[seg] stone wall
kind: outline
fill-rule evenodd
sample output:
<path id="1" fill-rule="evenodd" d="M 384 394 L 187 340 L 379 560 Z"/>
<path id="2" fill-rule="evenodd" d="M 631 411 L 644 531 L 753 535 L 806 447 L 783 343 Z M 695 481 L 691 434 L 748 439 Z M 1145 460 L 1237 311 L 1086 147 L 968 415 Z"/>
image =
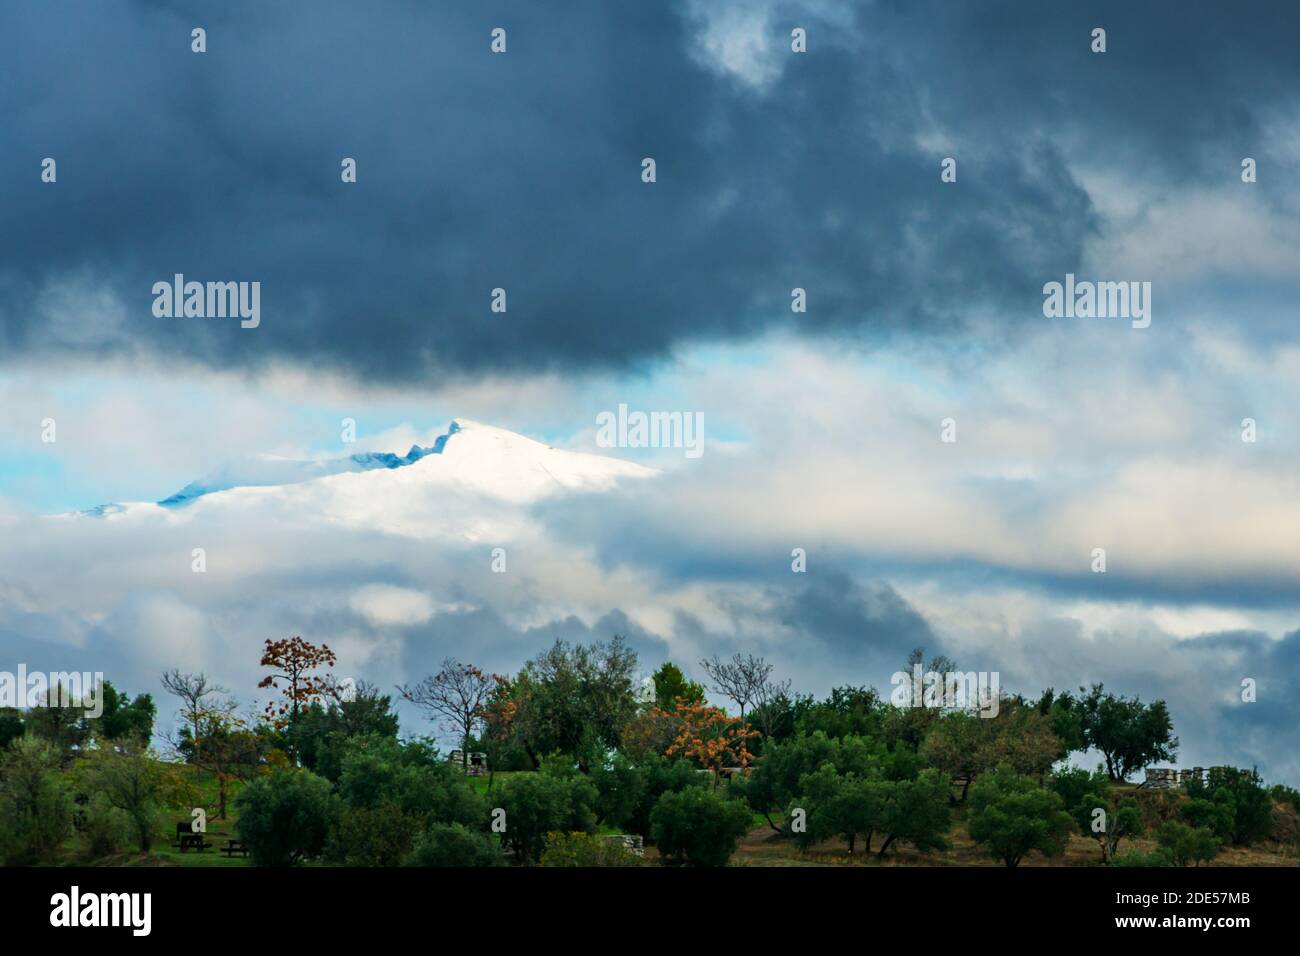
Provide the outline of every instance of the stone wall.
<path id="1" fill-rule="evenodd" d="M 629 835 L 621 834 L 619 835 L 606 835 L 604 839 L 621 842 L 636 856 L 641 858 L 644 854 L 644 842 L 642 836 L 638 835 Z"/>
<path id="2" fill-rule="evenodd" d="M 1177 789 L 1186 785 L 1190 780 L 1195 779 L 1205 782 L 1207 775 L 1207 768 L 1198 767 L 1187 769 L 1147 767 L 1145 771 L 1145 779 L 1142 786 L 1149 789 Z"/>

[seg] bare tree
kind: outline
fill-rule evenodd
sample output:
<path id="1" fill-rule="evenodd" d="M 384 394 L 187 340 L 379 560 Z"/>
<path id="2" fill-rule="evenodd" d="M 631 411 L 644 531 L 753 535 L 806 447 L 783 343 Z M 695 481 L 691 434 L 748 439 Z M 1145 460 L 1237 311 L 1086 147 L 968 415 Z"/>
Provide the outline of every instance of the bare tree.
<path id="1" fill-rule="evenodd" d="M 426 677 L 413 687 L 401 686 L 397 688 L 402 697 L 427 712 L 432 720 L 442 718 L 445 727 L 456 731 L 460 734 L 463 767 L 468 767 L 470 741 L 474 728 L 482 722 L 486 705 L 494 685 L 492 678 L 473 665 L 464 664 L 449 656 L 443 660 L 440 671 L 434 675 Z"/>
<path id="2" fill-rule="evenodd" d="M 737 653 L 728 661 L 723 661 L 716 655 L 700 662 L 702 667 L 711 683 L 711 690 L 728 698 L 738 705 L 742 722 L 749 704 L 759 701 L 764 688 L 768 683 L 774 666 L 761 658 Z"/>
<path id="3" fill-rule="evenodd" d="M 760 715 L 761 728 L 764 738 L 771 737 L 774 729 L 777 716 L 777 705 L 787 700 L 792 683 L 790 679 L 779 681 L 765 680 L 756 691 L 754 699 L 755 709 Z"/>
<path id="4" fill-rule="evenodd" d="M 225 688 L 211 681 L 205 673 L 190 674 L 174 669 L 163 674 L 161 680 L 164 689 L 181 701 L 180 716 L 190 728 L 195 767 L 201 767 L 201 736 L 205 723 L 218 714 L 224 714 L 233 708 L 233 702 L 212 702 L 209 698 L 228 693 Z"/>
<path id="5" fill-rule="evenodd" d="M 942 673 L 954 672 L 958 669 L 956 663 L 945 655 L 940 654 L 933 657 L 927 666 L 923 668 L 923 671 Z M 914 666 L 924 662 L 924 648 L 917 647 L 910 652 L 907 659 L 907 668 L 909 675 L 913 670 Z"/>
<path id="6" fill-rule="evenodd" d="M 906 673 L 909 681 L 916 682 L 916 668 L 920 666 L 923 679 L 925 674 L 943 675 L 958 672 L 958 666 L 952 659 L 942 654 L 934 656 L 926 666 L 924 662 L 924 649 L 918 646 L 909 653 L 906 664 Z M 941 689 L 945 686 L 942 675 L 939 679 L 939 685 Z M 921 706 L 925 707 L 923 695 L 916 698 L 922 701 Z M 912 694 L 919 694 L 913 686 Z"/>

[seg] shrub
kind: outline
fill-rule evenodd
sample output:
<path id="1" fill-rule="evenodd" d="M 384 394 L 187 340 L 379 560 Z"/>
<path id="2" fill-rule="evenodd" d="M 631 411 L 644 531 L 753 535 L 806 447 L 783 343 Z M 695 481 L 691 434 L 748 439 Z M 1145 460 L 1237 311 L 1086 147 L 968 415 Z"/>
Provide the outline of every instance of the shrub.
<path id="1" fill-rule="evenodd" d="M 557 867 L 616 867 L 640 865 L 640 859 L 621 841 L 580 832 L 570 833 L 553 832 L 547 835 L 545 847 L 540 860 L 542 866 Z"/>
<path id="2" fill-rule="evenodd" d="M 411 852 L 406 858 L 405 865 L 417 867 L 478 867 L 503 865 L 505 861 L 498 840 L 491 835 L 474 831 L 458 823 L 448 824 L 434 823 L 417 839 Z"/>
<path id="3" fill-rule="evenodd" d="M 597 800 L 597 788 L 584 776 L 563 777 L 547 773 L 530 773 L 511 777 L 501 787 L 497 799 L 501 808 L 505 810 L 505 840 L 518 858 L 536 861 L 544 848 L 547 834 L 554 831 L 573 832 L 595 832 L 596 817 L 593 809 Z"/>
<path id="4" fill-rule="evenodd" d="M 1215 857 L 1220 850 L 1220 841 L 1210 829 L 1201 827 L 1192 827 L 1170 820 L 1158 830 L 1157 839 L 1161 848 L 1167 852 L 1176 866 L 1198 865 Z"/>
<path id="5" fill-rule="evenodd" d="M 1210 830 L 1222 841 L 1231 840 L 1234 832 L 1235 814 L 1235 801 L 1230 791 L 1226 788 L 1221 787 L 1216 790 L 1212 800 L 1199 797 L 1188 800 L 1181 808 L 1180 815 L 1192 827 L 1202 827 Z"/>
<path id="6" fill-rule="evenodd" d="M 237 825 L 241 840 L 247 845 L 253 865 L 261 866 L 292 866 L 319 855 L 324 849 L 335 810 L 335 801 L 328 781 L 308 771 L 280 769 L 249 783 L 235 800 L 240 817 Z"/>
<path id="7" fill-rule="evenodd" d="M 751 822 L 750 812 L 746 805 L 700 787 L 692 787 L 673 793 L 665 793 L 656 804 L 651 814 L 652 834 L 662 855 L 674 862 L 700 866 L 724 866 L 734 852 L 740 839 L 749 829 Z"/>
<path id="8" fill-rule="evenodd" d="M 402 812 L 395 804 L 385 803 L 378 806 L 350 810 L 337 814 L 331 827 L 325 850 L 325 856 L 332 861 L 353 866 L 398 866 L 410 854 L 416 836 L 423 825 L 423 820 Z"/>

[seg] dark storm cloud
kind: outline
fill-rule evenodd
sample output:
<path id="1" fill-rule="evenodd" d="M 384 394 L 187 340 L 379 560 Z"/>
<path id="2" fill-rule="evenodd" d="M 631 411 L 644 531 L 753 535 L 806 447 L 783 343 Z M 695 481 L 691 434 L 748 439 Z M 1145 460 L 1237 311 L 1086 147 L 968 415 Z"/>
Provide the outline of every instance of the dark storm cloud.
<path id="1" fill-rule="evenodd" d="M 1038 3 L 854 5 L 852 25 L 830 24 L 797 5 L 775 6 L 768 26 L 782 75 L 758 89 L 693 57 L 699 23 L 679 5 L 590 2 L 314 4 L 64 3 L 6 5 L 0 16 L 3 216 L 0 220 L 0 330 L 8 361 L 34 354 L 143 352 L 192 357 L 219 367 L 252 367 L 274 359 L 408 381 L 461 371 L 619 366 L 662 355 L 686 339 L 739 337 L 794 318 L 805 328 L 854 335 L 950 326 L 971 308 L 999 308 L 1011 327 L 1033 317 L 1043 277 L 1074 267 L 1095 215 L 1063 161 L 1080 146 L 1185 180 L 1257 144 L 1258 112 L 1295 88 L 1294 4 L 1190 13 L 1183 4 L 1106 5 L 1086 13 Z M 150 286 L 180 271 L 191 279 L 261 281 L 263 327 L 243 332 L 233 320 L 154 318 Z M 957 143 L 959 187 L 938 183 L 940 153 L 920 146 L 931 120 Z M 115 291 L 125 311 L 107 319 L 94 295 L 61 299 L 65 288 Z M 798 58 L 786 52 L 791 23 L 809 26 L 813 53 Z M 1112 31 L 1104 64 L 1085 50 L 1094 20 Z M 789 289 L 809 288 L 809 315 L 790 315 Z M 489 53 L 489 30 L 508 28 L 509 53 Z M 489 291 L 508 289 L 509 313 L 489 313 Z M 356 157 L 360 182 L 341 184 L 339 161 Z M 659 182 L 639 182 L 641 157 L 656 157 Z M 208 53 L 190 53 L 189 30 L 207 28 Z M 39 183 L 39 162 L 58 160 L 58 184 Z"/>
<path id="2" fill-rule="evenodd" d="M 825 655 L 829 663 L 857 672 L 855 682 L 879 682 L 887 685 L 888 677 L 903 666 L 909 652 L 918 646 L 927 650 L 927 660 L 943 651 L 938 637 L 924 618 L 886 581 L 861 583 L 836 569 L 809 575 L 806 583 L 783 597 L 776 613 L 782 625 L 792 631 L 792 644 Z"/>
<path id="3" fill-rule="evenodd" d="M 1178 653 L 1195 658 L 1210 668 L 1217 666 L 1224 677 L 1223 686 L 1229 693 L 1220 696 L 1213 718 L 1195 726 L 1193 732 L 1221 739 L 1240 765 L 1259 767 L 1291 782 L 1300 779 L 1300 702 L 1295 693 L 1295 682 L 1300 673 L 1300 631 L 1292 631 L 1276 642 L 1255 632 L 1207 636 L 1177 645 Z M 1242 682 L 1248 679 L 1255 683 L 1254 700 L 1242 701 Z"/>

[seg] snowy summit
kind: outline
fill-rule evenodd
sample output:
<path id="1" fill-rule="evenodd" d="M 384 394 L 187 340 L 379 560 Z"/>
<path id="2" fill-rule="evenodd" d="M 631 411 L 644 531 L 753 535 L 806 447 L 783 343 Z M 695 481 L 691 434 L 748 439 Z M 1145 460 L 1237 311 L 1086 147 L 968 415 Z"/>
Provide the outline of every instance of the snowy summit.
<path id="1" fill-rule="evenodd" d="M 309 510 L 346 523 L 366 521 L 379 528 L 401 523 L 421 512 L 444 511 L 447 503 L 476 501 L 479 506 L 527 505 L 561 492 L 608 492 L 624 480 L 656 476 L 656 470 L 620 459 L 558 449 L 510 431 L 461 418 L 453 420 L 447 430 L 426 447 L 416 443 L 405 453 L 370 451 L 334 459 L 300 460 L 263 456 L 229 465 L 157 502 L 102 505 L 81 514 L 119 520 L 127 516 L 165 515 L 173 522 L 216 510 L 239 509 Z"/>

